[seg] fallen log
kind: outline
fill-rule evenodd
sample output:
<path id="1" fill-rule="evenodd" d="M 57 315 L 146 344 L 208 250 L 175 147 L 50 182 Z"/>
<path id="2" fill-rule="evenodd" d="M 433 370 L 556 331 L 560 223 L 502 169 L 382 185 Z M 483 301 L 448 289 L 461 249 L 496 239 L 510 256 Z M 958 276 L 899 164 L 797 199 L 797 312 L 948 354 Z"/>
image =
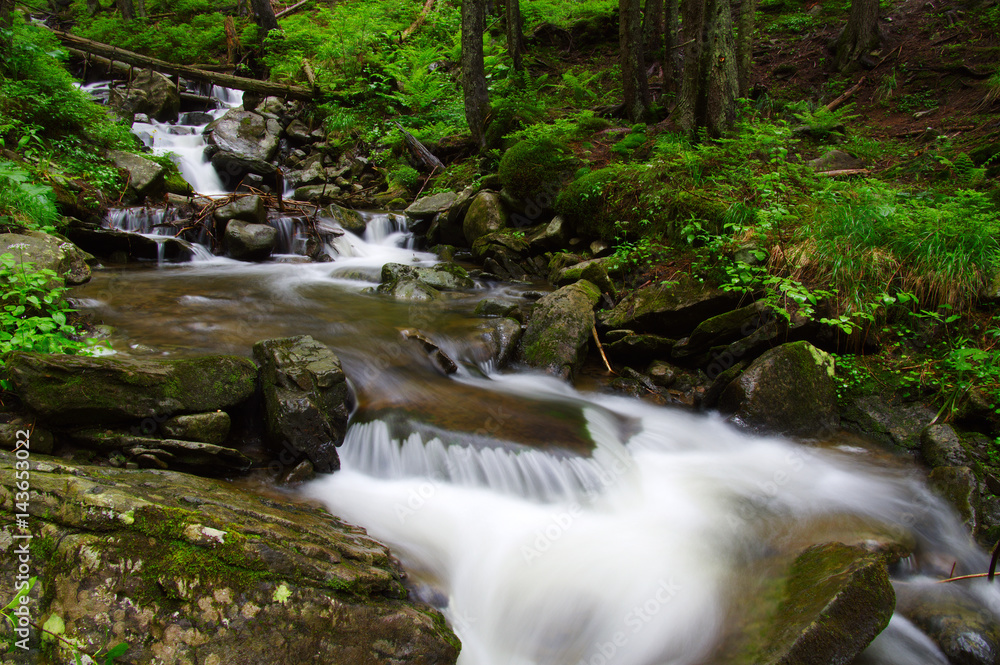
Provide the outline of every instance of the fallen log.
<path id="1" fill-rule="evenodd" d="M 817 176 L 828 177 L 834 177 L 854 175 L 866 175 L 870 174 L 870 170 L 863 168 L 858 169 L 843 169 L 817 172 Z"/>
<path id="2" fill-rule="evenodd" d="M 417 139 L 403 128 L 398 122 L 394 122 L 403 135 L 406 145 L 415 158 L 428 169 L 432 171 L 439 169 L 444 169 L 443 163 L 434 155 Z"/>
<path id="3" fill-rule="evenodd" d="M 308 88 L 300 86 L 281 84 L 214 72 L 183 65 L 178 65 L 106 44 L 82 38 L 62 31 L 52 30 L 55 35 L 67 46 L 83 52 L 135 66 L 155 70 L 163 73 L 195 80 L 207 81 L 218 86 L 259 93 L 265 95 L 305 101 L 313 99 L 318 95 Z"/>

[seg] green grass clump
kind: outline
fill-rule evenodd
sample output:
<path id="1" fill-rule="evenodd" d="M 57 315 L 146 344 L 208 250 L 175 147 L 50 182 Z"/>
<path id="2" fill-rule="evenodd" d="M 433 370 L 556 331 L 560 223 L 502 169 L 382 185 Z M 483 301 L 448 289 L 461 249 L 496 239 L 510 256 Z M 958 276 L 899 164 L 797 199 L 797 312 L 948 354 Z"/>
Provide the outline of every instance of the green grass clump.
<path id="1" fill-rule="evenodd" d="M 849 198 L 820 212 L 813 223 L 801 229 L 801 238 L 816 243 L 808 261 L 814 277 L 829 283 L 848 299 L 846 309 L 879 293 L 898 290 L 914 294 L 922 306 L 929 309 L 945 304 L 962 310 L 973 305 L 1000 268 L 1000 211 L 984 193 L 971 190 L 959 190 L 951 197 L 913 196 L 873 183 L 847 192 Z"/>

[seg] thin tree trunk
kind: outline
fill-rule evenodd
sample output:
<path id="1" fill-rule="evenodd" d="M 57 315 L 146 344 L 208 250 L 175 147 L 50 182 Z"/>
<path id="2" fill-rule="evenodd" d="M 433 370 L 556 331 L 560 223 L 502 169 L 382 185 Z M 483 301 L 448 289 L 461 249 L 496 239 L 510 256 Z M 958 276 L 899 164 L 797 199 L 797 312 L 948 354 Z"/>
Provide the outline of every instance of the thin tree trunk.
<path id="1" fill-rule="evenodd" d="M 147 18 L 147 13 L 145 5 L 145 0 L 136 0 L 136 12 L 139 17 L 143 18 Z"/>
<path id="2" fill-rule="evenodd" d="M 619 18 L 620 58 L 622 74 L 625 110 L 629 119 L 634 122 L 639 122 L 647 115 L 650 99 L 643 55 L 642 28 L 640 0 L 619 0 Z"/>
<path id="3" fill-rule="evenodd" d="M 835 43 L 835 56 L 834 63 L 837 70 L 843 72 L 855 68 L 859 60 L 880 45 L 882 37 L 878 22 L 879 10 L 879 0 L 852 0 L 850 14 L 847 24 Z"/>
<path id="4" fill-rule="evenodd" d="M 520 72 L 523 68 L 523 56 L 525 49 L 523 35 L 523 28 L 519 4 L 519 0 L 506 0 L 506 27 L 508 51 L 512 59 L 514 70 Z"/>
<path id="5" fill-rule="evenodd" d="M 251 6 L 255 15 L 257 23 L 265 37 L 269 31 L 279 29 L 277 20 L 272 6 L 270 0 L 251 0 Z"/>
<path id="6" fill-rule="evenodd" d="M 694 134 L 703 128 L 710 137 L 719 137 L 731 128 L 735 121 L 735 102 L 738 92 L 738 87 L 732 17 L 729 0 L 684 0 L 684 39 L 695 39 L 685 57 L 680 112 L 677 118 L 682 127 Z"/>
<path id="7" fill-rule="evenodd" d="M 116 0 L 116 5 L 120 13 L 123 20 L 128 21 L 135 19 L 135 9 L 132 0 Z"/>
<path id="8" fill-rule="evenodd" d="M 489 96 L 484 67 L 483 40 L 485 25 L 485 0 L 465 0 L 462 4 L 461 67 L 466 119 L 474 140 L 481 150 L 485 148 L 485 122 L 489 112 Z"/>
<path id="9" fill-rule="evenodd" d="M 664 0 L 646 0 L 643 16 L 643 37 L 645 49 L 645 58 L 647 63 L 662 62 L 663 58 L 664 26 Z"/>
<path id="10" fill-rule="evenodd" d="M 665 43 L 666 59 L 664 63 L 664 89 L 676 92 L 680 89 L 682 54 L 679 11 L 679 0 L 665 0 Z"/>
<path id="11" fill-rule="evenodd" d="M 741 0 L 737 29 L 737 49 L 738 93 L 741 98 L 746 98 L 749 92 L 752 61 L 753 37 L 758 0 Z"/>
<path id="12" fill-rule="evenodd" d="M 0 61 L 7 62 L 10 56 L 10 51 L 12 47 L 12 38 L 7 31 L 10 30 L 13 24 L 13 18 L 14 0 L 0 0 L 0 31 L 4 31 L 0 36 Z"/>

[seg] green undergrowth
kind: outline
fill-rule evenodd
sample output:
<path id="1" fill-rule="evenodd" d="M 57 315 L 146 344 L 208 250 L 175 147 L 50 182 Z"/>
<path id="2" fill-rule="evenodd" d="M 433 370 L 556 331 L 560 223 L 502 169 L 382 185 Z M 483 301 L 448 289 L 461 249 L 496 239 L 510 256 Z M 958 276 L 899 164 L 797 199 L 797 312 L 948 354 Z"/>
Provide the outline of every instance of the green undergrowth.
<path id="1" fill-rule="evenodd" d="M 56 38 L 46 29 L 15 20 L 12 30 L 6 33 L 12 43 L 9 56 L 0 61 L 0 147 L 17 153 L 22 160 L 16 167 L 30 173 L 32 179 L 58 183 L 74 180 L 80 181 L 90 187 L 116 194 L 122 184 L 119 172 L 101 155 L 108 149 L 137 151 L 138 143 L 125 124 L 115 119 L 88 95 L 77 88 L 62 62 L 65 54 Z M 9 179 L 10 167 L 0 165 Z"/>

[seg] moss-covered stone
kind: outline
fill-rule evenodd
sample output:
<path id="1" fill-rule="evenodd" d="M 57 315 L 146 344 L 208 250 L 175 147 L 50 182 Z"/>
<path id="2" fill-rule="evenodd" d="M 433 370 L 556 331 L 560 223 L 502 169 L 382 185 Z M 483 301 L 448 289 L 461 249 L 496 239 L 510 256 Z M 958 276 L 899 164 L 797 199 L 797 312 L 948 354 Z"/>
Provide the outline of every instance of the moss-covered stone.
<path id="1" fill-rule="evenodd" d="M 216 411 L 207 413 L 178 416 L 170 419 L 163 424 L 163 430 L 166 435 L 180 439 L 205 443 L 220 445 L 225 441 L 230 431 L 231 421 L 229 415 L 223 411 Z"/>
<path id="2" fill-rule="evenodd" d="M 176 414 L 226 410 L 246 400 L 254 391 L 257 367 L 248 359 L 231 356 L 214 356 L 177 360 L 153 360 L 98 358 L 17 352 L 11 355 L 7 363 L 16 391 L 27 407 L 53 425 L 85 425 L 135 421 L 150 417 L 160 418 Z"/>
<path id="3" fill-rule="evenodd" d="M 512 199 L 523 205 L 533 205 L 540 210 L 552 205 L 558 192 L 568 175 L 575 167 L 576 161 L 568 147 L 550 139 L 531 139 L 518 142 L 505 152 L 500 161 L 499 174 L 503 187 Z"/>
<path id="4" fill-rule="evenodd" d="M 507 216 L 497 195 L 492 192 L 483 191 L 475 196 L 469 206 L 462 223 L 463 234 L 467 243 L 471 246 L 482 236 L 501 230 L 507 225 Z"/>
<path id="5" fill-rule="evenodd" d="M 38 231 L 30 231 L 22 233 L 0 234 L 0 254 L 11 254 L 17 265 L 31 264 L 35 270 L 50 269 L 68 285 L 77 285 L 90 281 L 91 271 L 86 259 L 90 256 L 67 240 Z"/>
<path id="6" fill-rule="evenodd" d="M 594 325 L 593 309 L 600 296 L 600 290 L 589 282 L 581 280 L 547 295 L 539 300 L 525 331 L 521 344 L 523 360 L 530 366 L 544 370 L 563 379 L 571 379 L 584 360 L 589 338 Z"/>
<path id="7" fill-rule="evenodd" d="M 740 649 L 720 661 L 729 665 L 796 665 L 852 662 L 888 624 L 896 603 L 883 556 L 839 543 L 829 543 L 811 547 L 800 554 L 780 581 L 772 584 L 755 609 L 758 618 L 745 629 Z"/>
<path id="8" fill-rule="evenodd" d="M 389 295 L 393 295 L 398 298 L 405 294 L 407 285 L 423 287 L 429 294 L 437 295 L 439 291 L 448 291 L 465 290 L 474 288 L 474 282 L 465 269 L 454 263 L 443 262 L 429 268 L 395 263 L 388 263 L 383 266 L 381 272 L 381 281 L 377 291 Z"/>
<path id="9" fill-rule="evenodd" d="M 738 422 L 752 429 L 795 436 L 816 436 L 831 431 L 839 422 L 833 373 L 834 362 L 832 357 L 806 342 L 794 342 L 774 348 L 760 356 L 736 379 L 725 388 L 719 402 L 720 411 L 730 414 Z"/>
<path id="10" fill-rule="evenodd" d="M 129 649 L 119 662 L 215 663 L 219 665 L 278 664 L 309 661 L 355 665 L 378 663 L 454 664 L 459 645 L 439 613 L 426 606 L 408 601 L 397 569 L 386 547 L 367 537 L 362 529 L 346 524 L 312 506 L 266 499 L 217 481 L 171 472 L 90 467 L 35 455 L 32 466 L 31 521 L 37 544 L 31 566 L 39 579 L 28 604 L 37 622 L 61 627 L 62 635 L 90 654 L 111 642 L 127 641 Z M 12 598 L 19 541 L 10 538 L 11 527 L 0 531 L 0 596 Z M 13 454 L 0 451 L 0 511 L 12 525 L 15 502 Z M 32 638 L 34 661 L 44 665 L 74 661 L 71 653 L 60 643 L 43 648 Z"/>

